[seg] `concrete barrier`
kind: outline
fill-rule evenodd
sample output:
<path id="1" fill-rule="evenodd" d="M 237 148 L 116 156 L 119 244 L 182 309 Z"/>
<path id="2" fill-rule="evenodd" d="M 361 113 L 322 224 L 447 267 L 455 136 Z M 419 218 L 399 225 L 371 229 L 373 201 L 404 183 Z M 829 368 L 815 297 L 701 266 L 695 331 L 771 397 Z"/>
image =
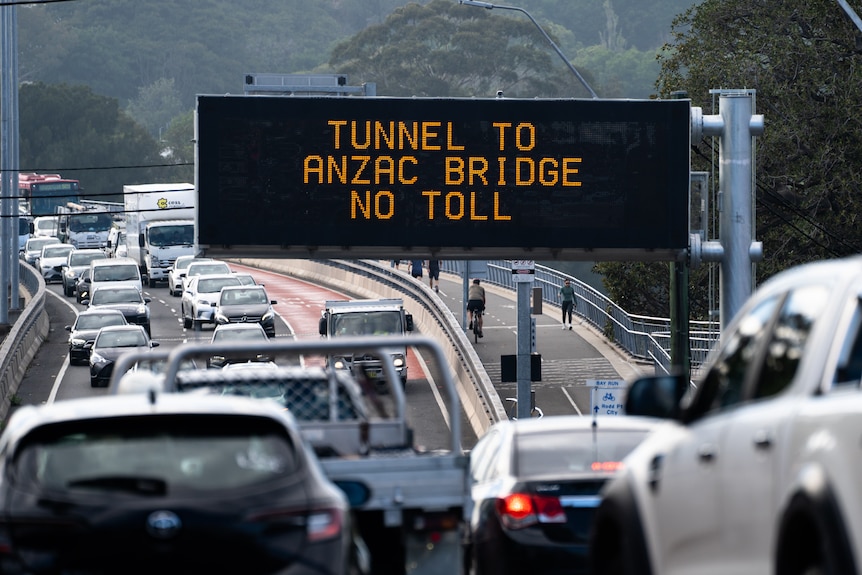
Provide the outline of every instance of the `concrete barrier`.
<path id="1" fill-rule="evenodd" d="M 0 421 L 5 421 L 27 369 L 49 331 L 49 319 L 45 309 L 46 287 L 43 278 L 29 265 L 23 263 L 19 265 L 20 291 L 25 303 L 16 320 L 0 346 L 0 406 Z"/>
<path id="2" fill-rule="evenodd" d="M 249 266 L 277 272 L 336 290 L 357 298 L 402 298 L 406 309 L 412 314 L 419 332 L 442 343 L 451 374 L 458 386 L 462 408 L 469 423 L 476 434 L 481 436 L 493 423 L 507 418 L 505 409 L 482 363 L 452 312 L 424 282 L 417 282 L 406 273 L 374 260 L 314 260 L 237 258 L 227 260 Z"/>

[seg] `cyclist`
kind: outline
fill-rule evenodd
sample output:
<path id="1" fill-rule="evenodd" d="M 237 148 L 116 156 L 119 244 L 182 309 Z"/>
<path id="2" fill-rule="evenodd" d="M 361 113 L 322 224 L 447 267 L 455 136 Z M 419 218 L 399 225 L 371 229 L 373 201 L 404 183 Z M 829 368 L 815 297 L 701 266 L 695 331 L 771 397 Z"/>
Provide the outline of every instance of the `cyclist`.
<path id="1" fill-rule="evenodd" d="M 480 284 L 479 278 L 473 280 L 473 284 L 469 287 L 468 294 L 468 301 L 467 308 L 469 319 L 469 325 L 468 330 L 473 330 L 475 320 L 477 323 L 479 332 L 478 336 L 483 338 L 483 319 L 482 315 L 485 309 L 486 298 L 484 289 Z"/>

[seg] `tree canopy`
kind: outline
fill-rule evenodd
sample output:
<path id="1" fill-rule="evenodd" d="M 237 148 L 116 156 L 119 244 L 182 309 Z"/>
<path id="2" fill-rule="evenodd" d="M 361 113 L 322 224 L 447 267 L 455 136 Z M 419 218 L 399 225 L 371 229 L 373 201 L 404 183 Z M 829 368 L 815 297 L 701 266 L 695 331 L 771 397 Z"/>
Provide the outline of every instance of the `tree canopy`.
<path id="1" fill-rule="evenodd" d="M 19 94 L 19 163 L 22 171 L 59 173 L 63 176 L 81 180 L 85 195 L 93 199 L 116 200 L 122 195 L 122 185 L 174 177 L 171 167 L 157 167 L 167 163 L 161 156 L 158 144 L 146 131 L 121 110 L 116 99 L 95 95 L 89 87 L 58 84 L 29 83 L 21 86 Z"/>
<path id="2" fill-rule="evenodd" d="M 755 190 L 756 212 L 756 238 L 764 243 L 764 261 L 756 266 L 758 282 L 788 267 L 813 260 L 859 253 L 862 246 L 860 190 L 862 152 L 859 108 L 862 104 L 862 34 L 832 0 L 705 0 L 678 17 L 673 24 L 672 37 L 660 54 L 661 73 L 656 84 L 660 95 L 668 98 L 673 91 L 683 90 L 706 114 L 718 114 L 717 99 L 710 91 L 724 87 L 755 90 L 756 112 L 765 115 L 765 133 L 756 140 Z M 667 278 L 667 266 L 654 265 L 626 276 L 626 264 L 600 264 L 601 272 L 617 278 L 617 294 L 639 290 L 660 278 Z M 717 139 L 694 143 L 691 169 L 711 171 L 714 184 L 718 174 L 716 163 Z M 708 265 L 693 273 L 693 307 L 702 318 L 707 312 Z M 632 308 L 649 315 L 666 314 L 666 304 L 659 299 L 655 306 Z M 710 238 L 717 238 L 719 231 L 713 222 Z M 717 214 L 714 196 L 710 213 Z"/>

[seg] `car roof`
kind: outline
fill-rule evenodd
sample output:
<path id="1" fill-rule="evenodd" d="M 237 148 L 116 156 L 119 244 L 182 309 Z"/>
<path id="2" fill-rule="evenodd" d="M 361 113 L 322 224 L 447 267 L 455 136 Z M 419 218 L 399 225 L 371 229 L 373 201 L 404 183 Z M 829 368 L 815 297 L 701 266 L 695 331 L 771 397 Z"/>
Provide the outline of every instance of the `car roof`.
<path id="1" fill-rule="evenodd" d="M 43 251 L 48 248 L 54 249 L 57 248 L 62 248 L 66 249 L 67 248 L 72 250 L 76 250 L 77 248 L 75 245 L 66 243 L 50 243 L 41 247 Z"/>
<path id="2" fill-rule="evenodd" d="M 561 432 L 570 431 L 575 432 L 595 429 L 599 434 L 603 431 L 651 431 L 661 426 L 666 425 L 667 421 L 657 418 L 625 415 L 621 416 L 605 415 L 592 416 L 571 415 L 537 418 L 497 422 L 494 426 L 510 427 L 514 433 L 521 434 Z"/>
<path id="3" fill-rule="evenodd" d="M 138 265 L 136 261 L 132 258 L 126 257 L 121 257 L 119 258 L 110 258 L 95 260 L 92 263 L 93 266 L 106 266 L 124 264 L 132 264 L 136 266 Z"/>
<path id="4" fill-rule="evenodd" d="M 263 330 L 263 327 L 259 323 L 255 322 L 245 322 L 241 323 L 220 324 L 215 327 L 214 331 L 238 330 Z"/>
<path id="5" fill-rule="evenodd" d="M 79 317 L 83 315 L 122 315 L 125 317 L 123 313 L 119 309 L 105 308 L 88 308 L 78 312 L 77 316 Z"/>
<path id="6" fill-rule="evenodd" d="M 125 325 L 120 325 L 106 326 L 100 329 L 105 332 L 112 331 L 144 331 L 143 326 L 135 324 L 123 324 Z"/>
<path id="7" fill-rule="evenodd" d="M 230 415 L 250 417 L 262 417 L 282 423 L 284 427 L 298 433 L 295 418 L 275 403 L 253 398 L 233 396 L 164 393 L 127 393 L 123 394 L 70 399 L 47 404 L 21 406 L 10 416 L 2 436 L 4 443 L 15 443 L 32 430 L 42 425 L 90 420 L 136 416 L 183 415 Z"/>
<path id="8" fill-rule="evenodd" d="M 258 284 L 249 284 L 247 285 L 226 286 L 222 289 L 226 291 L 237 290 L 254 290 L 265 291 L 265 286 Z"/>

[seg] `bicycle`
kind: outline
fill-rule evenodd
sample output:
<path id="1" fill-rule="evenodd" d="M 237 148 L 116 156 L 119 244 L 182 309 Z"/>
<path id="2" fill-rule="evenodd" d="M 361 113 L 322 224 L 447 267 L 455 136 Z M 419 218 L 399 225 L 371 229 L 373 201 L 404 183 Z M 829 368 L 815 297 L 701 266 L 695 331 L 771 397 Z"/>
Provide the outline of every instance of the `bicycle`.
<path id="1" fill-rule="evenodd" d="M 480 310 L 474 310 L 473 313 L 472 326 L 472 330 L 474 337 L 474 343 L 478 343 L 478 339 L 482 337 L 480 324 L 478 320 L 481 316 L 483 312 Z"/>
<path id="2" fill-rule="evenodd" d="M 517 421 L 518 419 L 517 415 L 518 411 L 517 408 L 518 402 L 517 398 L 512 397 L 508 397 L 504 399 L 512 404 L 507 409 L 507 414 L 510 420 Z M 541 419 L 544 415 L 542 409 L 535 404 L 533 399 L 533 404 L 531 408 L 530 415 L 531 418 Z"/>

